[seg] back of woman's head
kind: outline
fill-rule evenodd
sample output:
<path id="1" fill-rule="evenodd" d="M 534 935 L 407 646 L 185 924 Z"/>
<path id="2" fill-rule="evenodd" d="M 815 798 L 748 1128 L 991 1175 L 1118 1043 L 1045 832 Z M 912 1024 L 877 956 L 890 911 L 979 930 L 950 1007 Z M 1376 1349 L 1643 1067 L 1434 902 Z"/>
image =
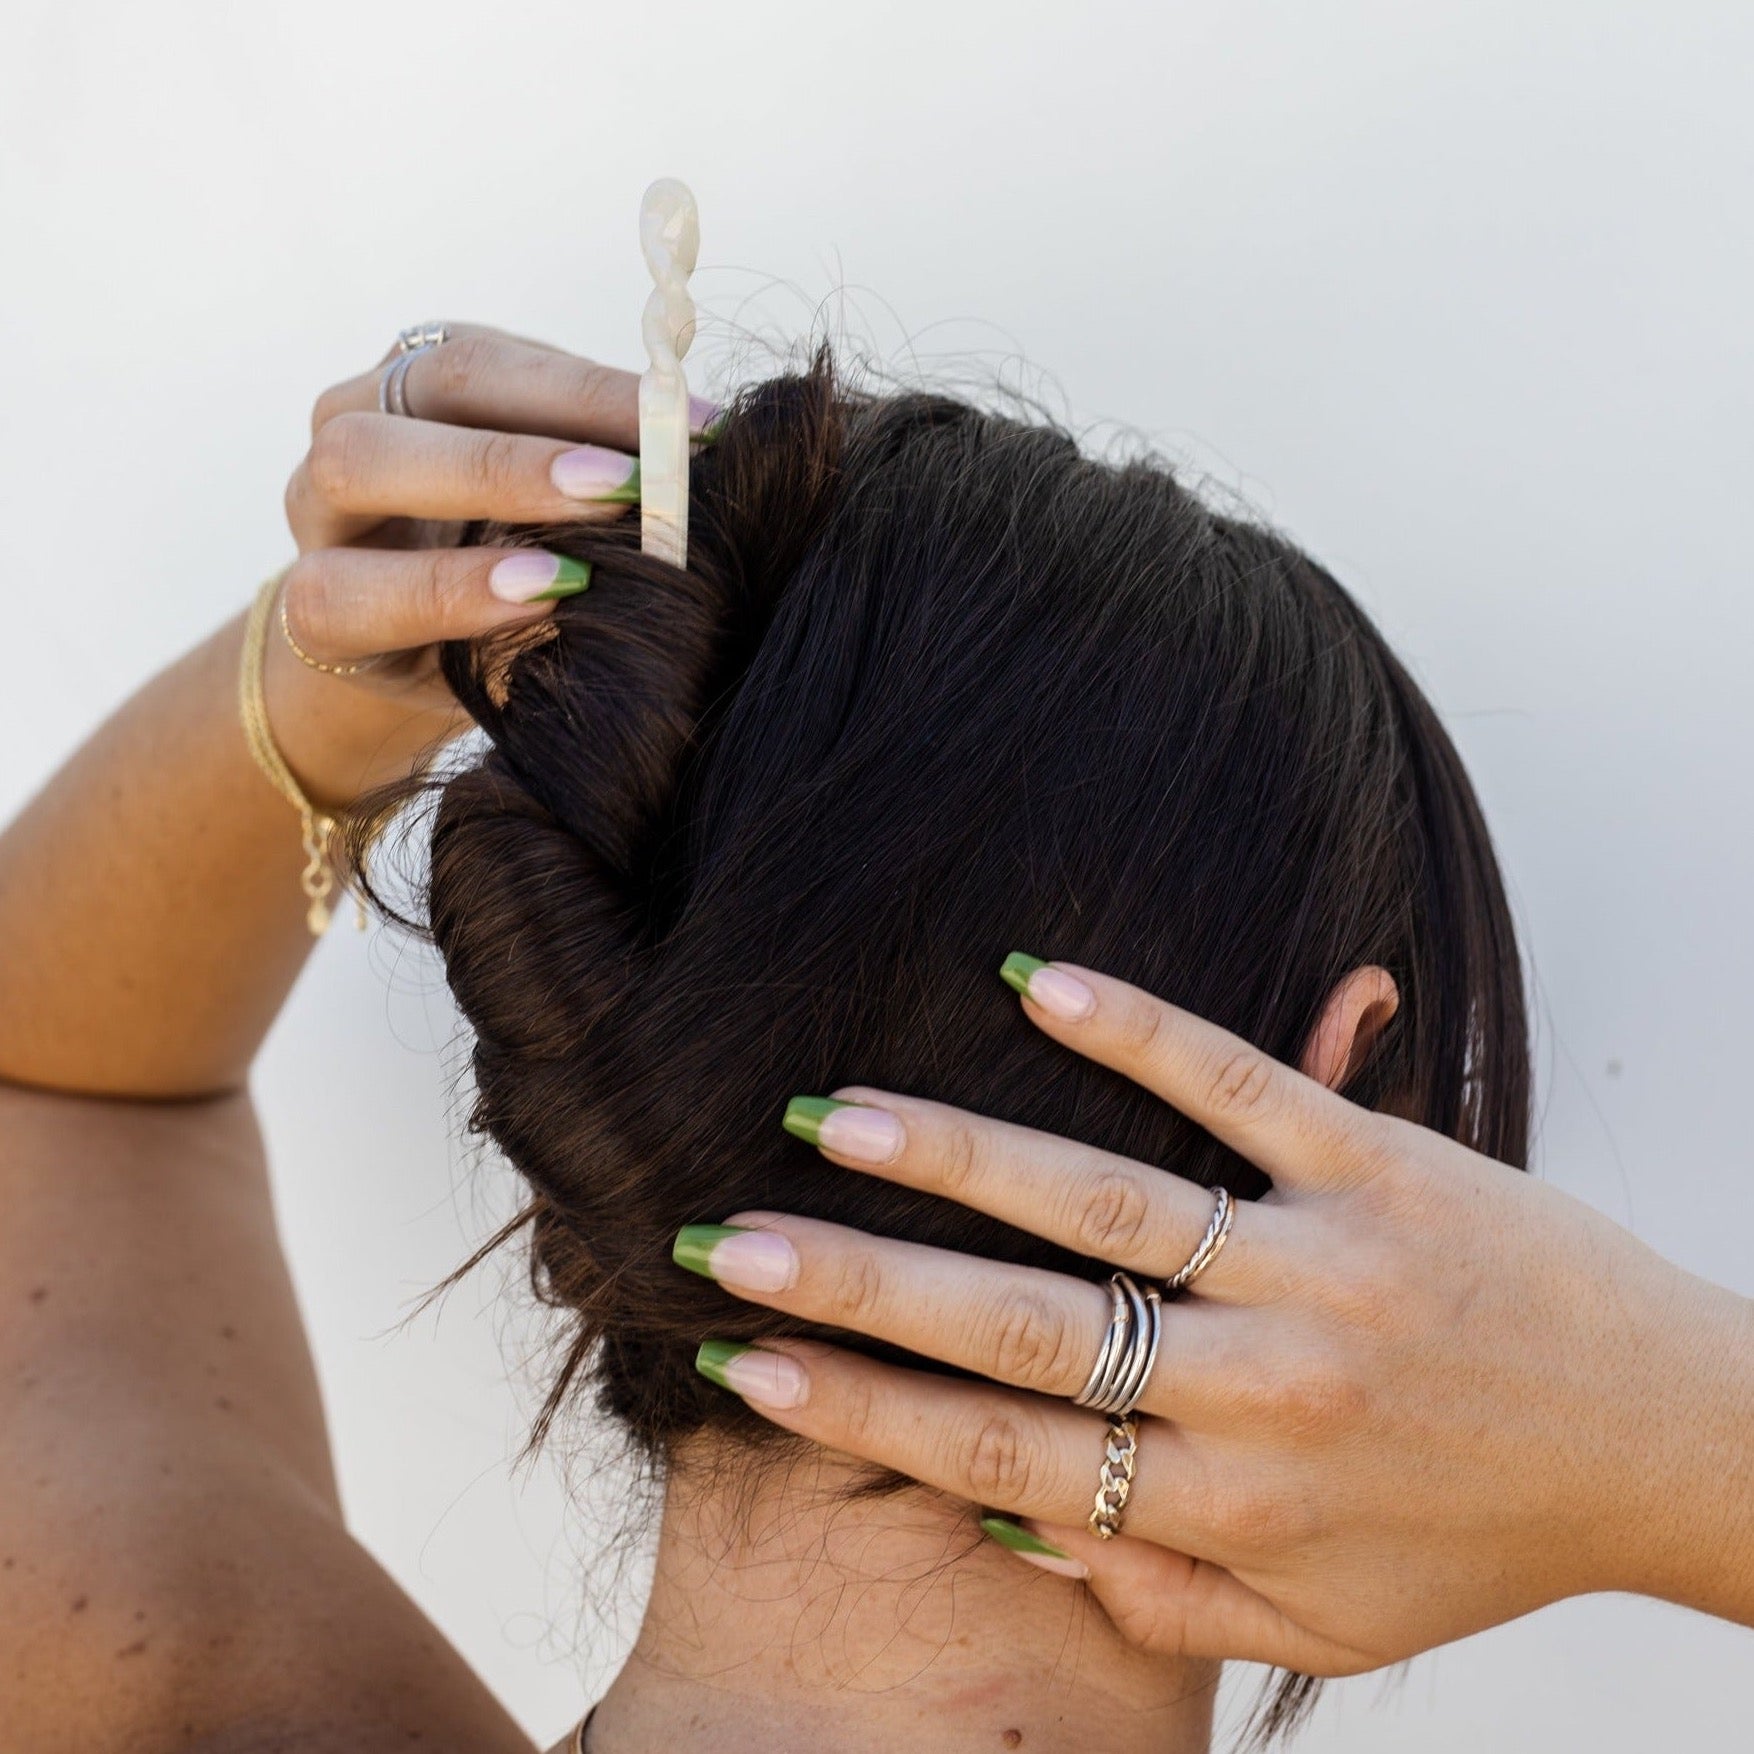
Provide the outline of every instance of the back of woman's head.
<path id="1" fill-rule="evenodd" d="M 830 1165 L 778 1125 L 787 1097 L 858 1080 L 1065 1134 L 1248 1196 L 1263 1190 L 1260 1174 L 1128 1083 L 1058 1048 L 1027 1023 L 995 974 L 1013 947 L 1101 968 L 1215 1020 L 1293 1061 L 1334 984 L 1359 965 L 1381 964 L 1399 983 L 1401 1008 L 1347 1088 L 1509 1161 L 1524 1152 L 1529 1070 L 1518 958 L 1492 850 L 1464 773 L 1432 711 L 1364 615 L 1330 576 L 1274 533 L 1214 513 L 1159 466 L 1093 463 L 1062 433 L 935 397 L 845 395 L 823 360 L 743 393 L 694 467 L 688 570 L 642 556 L 634 523 L 516 533 L 594 564 L 593 588 L 557 607 L 551 635 L 518 649 L 450 648 L 446 673 L 488 734 L 490 752 L 444 786 L 432 831 L 429 912 L 453 990 L 475 1034 L 476 1120 L 526 1178 L 537 1286 L 574 1315 L 550 1412 L 586 1380 L 655 1457 L 709 1423 L 759 1442 L 777 1435 L 691 1368 L 700 1339 L 811 1331 L 677 1270 L 669 1254 L 678 1227 L 766 1207 L 1088 1275 L 1104 1270 L 967 1210 Z"/>

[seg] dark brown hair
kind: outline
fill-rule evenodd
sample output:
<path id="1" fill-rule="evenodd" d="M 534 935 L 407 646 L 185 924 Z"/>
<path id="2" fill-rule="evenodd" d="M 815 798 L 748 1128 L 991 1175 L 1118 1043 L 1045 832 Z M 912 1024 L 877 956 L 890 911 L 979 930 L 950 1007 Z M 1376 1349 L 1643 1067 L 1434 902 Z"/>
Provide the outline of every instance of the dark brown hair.
<path id="1" fill-rule="evenodd" d="M 928 394 L 850 395 L 820 355 L 811 369 L 745 390 L 694 467 L 687 571 L 642 556 L 635 524 L 485 532 L 591 561 L 592 589 L 558 606 L 552 636 L 512 656 L 492 646 L 447 648 L 445 673 L 490 740 L 481 762 L 445 783 L 432 826 L 428 913 L 456 997 L 474 1032 L 475 1120 L 524 1175 L 537 1289 L 569 1313 L 570 1341 L 543 1423 L 584 1382 L 653 1456 L 706 1424 L 761 1444 L 780 1436 L 691 1368 L 700 1339 L 812 1332 L 676 1269 L 669 1252 L 678 1227 L 762 1206 L 1078 1274 L 1107 1271 L 981 1215 L 832 1165 L 779 1129 L 786 1098 L 854 1081 L 919 1094 L 1079 1139 L 1256 1197 L 1263 1177 L 1159 1102 L 1044 1039 L 995 977 L 1012 948 L 1093 965 L 1188 1007 L 1294 1062 L 1332 986 L 1360 964 L 1382 964 L 1400 985 L 1402 1008 L 1348 1088 L 1513 1164 L 1525 1153 L 1531 1080 L 1516 940 L 1487 832 L 1460 761 L 1431 708 L 1366 616 L 1331 576 L 1276 533 L 1213 511 L 1160 464 L 1088 461 L 1066 433 Z"/>

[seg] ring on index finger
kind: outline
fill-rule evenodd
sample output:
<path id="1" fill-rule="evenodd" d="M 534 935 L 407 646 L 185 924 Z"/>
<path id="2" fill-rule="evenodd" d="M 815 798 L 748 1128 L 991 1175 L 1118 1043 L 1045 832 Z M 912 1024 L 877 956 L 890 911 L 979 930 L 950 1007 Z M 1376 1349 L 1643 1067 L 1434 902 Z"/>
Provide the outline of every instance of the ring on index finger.
<path id="1" fill-rule="evenodd" d="M 398 333 L 394 352 L 379 376 L 379 409 L 384 414 L 415 419 L 407 401 L 405 379 L 413 360 L 421 354 L 443 345 L 451 336 L 443 323 L 408 326 Z"/>
<path id="2" fill-rule="evenodd" d="M 1226 1188 L 1220 1185 L 1215 1191 L 1215 1207 L 1205 1232 L 1186 1263 L 1164 1282 L 1164 1295 L 1172 1298 L 1184 1291 L 1210 1266 L 1222 1250 L 1228 1238 L 1234 1217 L 1234 1203 Z"/>

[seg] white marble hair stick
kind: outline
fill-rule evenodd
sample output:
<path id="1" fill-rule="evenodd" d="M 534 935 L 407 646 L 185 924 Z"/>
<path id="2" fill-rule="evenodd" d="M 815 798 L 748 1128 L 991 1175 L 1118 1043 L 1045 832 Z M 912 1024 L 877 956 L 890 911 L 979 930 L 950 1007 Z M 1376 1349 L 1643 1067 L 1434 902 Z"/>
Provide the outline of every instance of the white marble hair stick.
<path id="1" fill-rule="evenodd" d="M 642 336 L 651 364 L 641 378 L 639 400 L 641 524 L 641 549 L 682 566 L 686 564 L 690 439 L 689 394 L 682 361 L 695 335 L 695 307 L 687 283 L 696 266 L 699 243 L 698 214 L 693 192 L 675 178 L 655 180 L 643 195 L 640 212 L 640 244 L 655 286 L 642 313 Z"/>

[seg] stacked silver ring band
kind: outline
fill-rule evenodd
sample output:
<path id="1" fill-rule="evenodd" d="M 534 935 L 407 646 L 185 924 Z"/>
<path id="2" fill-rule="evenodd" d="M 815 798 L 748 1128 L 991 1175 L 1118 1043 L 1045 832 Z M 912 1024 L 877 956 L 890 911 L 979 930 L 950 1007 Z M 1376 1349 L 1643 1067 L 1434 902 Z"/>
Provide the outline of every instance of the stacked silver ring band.
<path id="1" fill-rule="evenodd" d="M 1162 1336 L 1162 1302 L 1185 1291 L 1217 1258 L 1230 1235 L 1235 1209 L 1227 1188 L 1215 1188 L 1215 1206 L 1205 1231 L 1183 1268 L 1164 1282 L 1162 1291 L 1141 1288 L 1129 1274 L 1119 1270 L 1110 1277 L 1111 1316 L 1089 1377 L 1073 1403 L 1107 1414 L 1104 1459 L 1087 1527 L 1101 1539 L 1113 1539 L 1120 1531 L 1134 1476 L 1139 1430 L 1134 1414 L 1154 1368 Z"/>
<path id="2" fill-rule="evenodd" d="M 379 382 L 379 405 L 381 413 L 407 418 L 414 418 L 407 402 L 405 382 L 408 371 L 415 357 L 444 344 L 449 338 L 448 328 L 441 324 L 414 325 L 399 332 L 394 355 L 382 371 Z"/>
<path id="3" fill-rule="evenodd" d="M 1126 1272 L 1116 1272 L 1109 1281 L 1112 1304 L 1111 1319 L 1090 1376 L 1073 1402 L 1123 1420 L 1135 1409 L 1155 1365 L 1161 1338 L 1161 1295 L 1154 1289 L 1143 1290 Z"/>

